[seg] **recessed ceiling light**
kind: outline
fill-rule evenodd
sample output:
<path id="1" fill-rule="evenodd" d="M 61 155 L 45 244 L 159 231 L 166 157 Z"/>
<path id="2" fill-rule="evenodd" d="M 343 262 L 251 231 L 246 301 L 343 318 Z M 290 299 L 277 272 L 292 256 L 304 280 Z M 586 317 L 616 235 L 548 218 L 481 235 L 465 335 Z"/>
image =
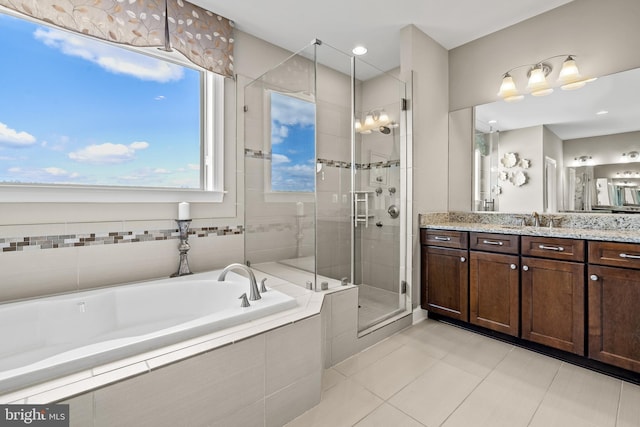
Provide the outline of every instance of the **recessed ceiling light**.
<path id="1" fill-rule="evenodd" d="M 356 47 L 352 49 L 353 54 L 358 55 L 363 55 L 367 53 L 367 48 L 363 46 L 356 46 Z"/>
<path id="2" fill-rule="evenodd" d="M 596 111 L 596 115 L 604 115 L 608 114 L 608 111 L 606 110 L 601 110 L 597 112 Z"/>

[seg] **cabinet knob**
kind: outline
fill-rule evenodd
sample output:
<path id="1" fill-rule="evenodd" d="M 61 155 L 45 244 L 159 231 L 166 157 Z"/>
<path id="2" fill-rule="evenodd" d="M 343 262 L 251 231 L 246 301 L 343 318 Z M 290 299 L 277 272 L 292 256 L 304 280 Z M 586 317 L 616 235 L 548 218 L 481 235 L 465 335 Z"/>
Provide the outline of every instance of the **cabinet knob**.
<path id="1" fill-rule="evenodd" d="M 511 264 L 510 267 L 510 269 L 514 270 L 518 268 L 517 267 L 515 264 Z"/>
<path id="2" fill-rule="evenodd" d="M 524 271 L 528 271 L 529 269 L 530 268 L 526 265 L 524 265 L 523 267 L 522 265 L 522 270 Z"/>
<path id="3" fill-rule="evenodd" d="M 590 279 L 593 281 L 598 281 L 599 279 L 600 278 L 596 275 L 594 274 L 590 276 Z"/>
<path id="4" fill-rule="evenodd" d="M 466 258 L 464 257 L 460 257 L 460 261 L 464 263 L 466 260 Z"/>

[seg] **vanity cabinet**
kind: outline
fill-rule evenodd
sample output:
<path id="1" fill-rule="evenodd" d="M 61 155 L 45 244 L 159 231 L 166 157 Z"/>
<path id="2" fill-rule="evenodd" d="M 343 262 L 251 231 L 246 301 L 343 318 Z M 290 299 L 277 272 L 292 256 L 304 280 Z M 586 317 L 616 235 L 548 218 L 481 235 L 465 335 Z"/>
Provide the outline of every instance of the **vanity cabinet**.
<path id="1" fill-rule="evenodd" d="M 588 356 L 593 359 L 640 373 L 640 244 L 634 244 L 610 242 L 593 242 L 589 243 L 588 260 L 588 311 L 589 343 Z"/>
<path id="2" fill-rule="evenodd" d="M 522 297 L 521 302 L 522 338 L 534 342 L 576 354 L 584 356 L 585 330 L 585 279 L 585 246 L 584 241 L 571 239 L 542 237 L 521 236 L 521 261 L 522 265 L 521 286 Z"/>
<path id="3" fill-rule="evenodd" d="M 514 336 L 519 336 L 519 301 L 520 297 L 519 284 L 519 236 L 511 235 L 470 232 L 469 274 L 469 298 L 470 306 L 469 321 L 473 324 Z"/>
<path id="4" fill-rule="evenodd" d="M 462 321 L 468 321 L 468 233 L 448 230 L 422 229 L 421 234 L 421 255 L 422 267 L 421 290 L 421 305 L 425 310 Z"/>

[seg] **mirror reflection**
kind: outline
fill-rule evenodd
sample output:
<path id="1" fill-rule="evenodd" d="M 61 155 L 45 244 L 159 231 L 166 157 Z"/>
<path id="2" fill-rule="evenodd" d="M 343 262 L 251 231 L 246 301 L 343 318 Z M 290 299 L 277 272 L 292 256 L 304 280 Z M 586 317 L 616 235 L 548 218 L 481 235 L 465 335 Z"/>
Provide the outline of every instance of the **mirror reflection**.
<path id="1" fill-rule="evenodd" d="M 472 188 L 474 202 L 473 209 L 481 211 L 526 212 L 538 211 L 547 212 L 569 211 L 592 212 L 640 212 L 640 68 L 599 78 L 581 89 L 571 91 L 555 90 L 552 94 L 542 97 L 527 96 L 519 102 L 511 103 L 500 101 L 475 107 L 474 168 Z"/>

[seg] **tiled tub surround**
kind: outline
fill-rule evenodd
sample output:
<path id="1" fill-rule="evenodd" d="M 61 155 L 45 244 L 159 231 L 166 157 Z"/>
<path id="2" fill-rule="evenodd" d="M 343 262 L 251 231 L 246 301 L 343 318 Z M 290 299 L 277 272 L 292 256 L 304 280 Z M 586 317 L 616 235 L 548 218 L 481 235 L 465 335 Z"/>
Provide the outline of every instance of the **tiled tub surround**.
<path id="1" fill-rule="evenodd" d="M 0 403 L 36 403 L 63 402 L 71 404 L 71 425 L 85 426 L 138 425 L 281 425 L 316 404 L 320 397 L 322 365 L 321 313 L 323 294 L 312 292 L 272 276 L 255 271 L 258 281 L 266 277 L 269 287 L 297 299 L 297 307 L 255 320 L 91 368 L 48 382 L 0 395 Z"/>
<path id="2" fill-rule="evenodd" d="M 238 301 L 239 296 L 249 292 L 249 279 L 234 272 L 228 272 L 224 281 L 218 281 L 221 270 L 210 272 L 43 298 L 0 305 L 0 342 L 4 343 L 0 358 L 0 394 L 88 368 L 98 363 L 104 363 L 244 323 L 298 306 L 296 300 L 274 289 L 264 292 L 259 300 L 251 301 L 250 307 L 242 308 Z"/>
<path id="3" fill-rule="evenodd" d="M 420 215 L 420 226 L 463 231 L 477 231 L 535 236 L 561 237 L 578 239 L 640 243 L 640 215 L 626 214 L 604 214 L 590 213 L 586 214 L 568 213 L 540 214 L 541 226 L 537 227 L 529 225 L 522 226 L 522 217 L 531 225 L 531 215 L 524 214 L 448 212 L 450 213 L 428 213 Z M 549 223 L 552 218 L 554 222 L 554 227 L 549 227 Z"/>
<path id="4" fill-rule="evenodd" d="M 412 316 L 408 313 L 402 318 L 388 321 L 384 326 L 362 337 L 358 337 L 357 315 L 358 287 L 351 285 L 341 287 L 340 282 L 329 278 L 329 291 L 314 292 L 270 274 L 254 269 L 258 282 L 266 277 L 269 287 L 295 298 L 298 307 L 253 321 L 78 372 L 74 374 L 0 396 L 0 403 L 42 403 L 57 402 L 71 404 L 71 426 L 153 425 L 280 426 L 316 405 L 320 398 L 322 370 L 411 325 Z"/>

